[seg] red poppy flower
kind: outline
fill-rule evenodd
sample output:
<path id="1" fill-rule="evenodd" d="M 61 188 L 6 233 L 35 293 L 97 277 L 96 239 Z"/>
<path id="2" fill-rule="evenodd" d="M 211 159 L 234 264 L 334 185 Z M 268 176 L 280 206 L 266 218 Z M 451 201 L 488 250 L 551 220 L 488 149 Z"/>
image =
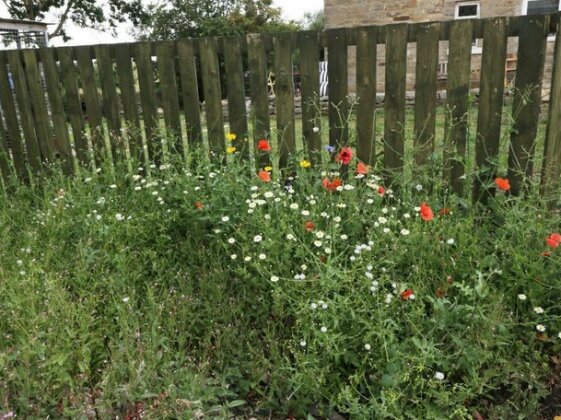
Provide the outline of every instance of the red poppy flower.
<path id="1" fill-rule="evenodd" d="M 451 210 L 448 208 L 443 208 L 439 211 L 439 215 L 442 216 L 449 215 L 451 214 Z"/>
<path id="2" fill-rule="evenodd" d="M 304 227 L 306 231 L 311 232 L 312 232 L 315 227 L 315 224 L 311 221 L 307 221 L 304 223 Z"/>
<path id="3" fill-rule="evenodd" d="M 382 186 L 378 186 L 377 192 L 380 196 L 384 196 L 386 191 L 385 192 L 385 188 Z"/>
<path id="4" fill-rule="evenodd" d="M 257 149 L 260 151 L 268 152 L 272 150 L 272 148 L 270 144 L 267 140 L 263 139 L 262 139 L 258 141 L 257 145 Z"/>
<path id="5" fill-rule="evenodd" d="M 433 220 L 434 216 L 433 212 L 431 208 L 428 204 L 423 202 L 420 206 L 420 214 L 421 218 L 425 221 L 429 221 Z"/>
<path id="6" fill-rule="evenodd" d="M 561 234 L 557 233 L 551 233 L 546 239 L 546 243 L 549 247 L 553 248 L 557 248 L 560 244 L 561 246 Z"/>
<path id="7" fill-rule="evenodd" d="M 202 209 L 204 207 L 203 203 L 199 202 L 201 201 L 196 201 L 194 204 L 195 208 L 198 209 Z"/>
<path id="8" fill-rule="evenodd" d="M 498 178 L 495 178 L 495 183 L 497 187 L 498 188 L 503 191 L 507 191 L 511 189 L 510 188 L 509 180 L 505 178 L 496 177 Z"/>
<path id="9" fill-rule="evenodd" d="M 327 177 L 323 179 L 322 184 L 325 189 L 331 191 L 336 191 L 338 187 L 342 186 L 342 182 L 339 178 L 335 177 L 330 181 Z"/>
<path id="10" fill-rule="evenodd" d="M 342 147 L 340 150 L 338 155 L 335 160 L 342 163 L 342 164 L 347 165 L 349 164 L 352 158 L 353 154 L 352 149 L 349 147 Z"/>
<path id="11" fill-rule="evenodd" d="M 400 293 L 401 299 L 406 301 L 410 299 L 414 298 L 414 293 L 412 289 L 407 289 Z"/>
<path id="12" fill-rule="evenodd" d="M 370 166 L 365 164 L 364 163 L 359 161 L 356 166 L 355 172 L 356 174 L 365 175 L 369 172 Z"/>
<path id="13" fill-rule="evenodd" d="M 270 182 L 271 180 L 271 176 L 269 172 L 264 170 L 260 170 L 262 171 L 259 171 L 258 176 L 263 182 Z"/>

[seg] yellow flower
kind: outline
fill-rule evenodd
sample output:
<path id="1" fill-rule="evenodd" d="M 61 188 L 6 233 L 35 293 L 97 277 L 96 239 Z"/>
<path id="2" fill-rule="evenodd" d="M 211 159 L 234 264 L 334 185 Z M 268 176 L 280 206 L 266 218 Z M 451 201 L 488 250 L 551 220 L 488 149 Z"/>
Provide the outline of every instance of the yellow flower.
<path id="1" fill-rule="evenodd" d="M 268 172 L 271 172 L 273 170 L 272 166 L 267 166 L 263 168 L 265 169 L 264 170 Z"/>
<path id="2" fill-rule="evenodd" d="M 301 160 L 300 163 L 300 167 L 304 168 L 308 168 L 311 167 L 311 162 L 307 160 Z"/>
<path id="3" fill-rule="evenodd" d="M 236 148 L 236 147 L 231 146 L 226 149 L 227 154 L 231 154 L 235 153 L 237 149 Z"/>
<path id="4" fill-rule="evenodd" d="M 229 133 L 226 137 L 227 140 L 230 141 L 234 141 L 236 138 L 237 137 L 236 134 L 233 133 Z"/>

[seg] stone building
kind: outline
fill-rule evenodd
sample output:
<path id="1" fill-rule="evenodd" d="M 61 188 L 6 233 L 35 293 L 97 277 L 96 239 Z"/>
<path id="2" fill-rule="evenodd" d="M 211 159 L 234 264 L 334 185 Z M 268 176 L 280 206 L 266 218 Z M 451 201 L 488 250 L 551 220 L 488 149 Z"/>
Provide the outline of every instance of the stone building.
<path id="1" fill-rule="evenodd" d="M 402 22 L 415 22 L 478 18 L 498 16 L 513 16 L 540 13 L 549 13 L 561 10 L 561 0 L 401 0 L 324 0 L 324 9 L 326 29 L 388 24 Z M 478 87 L 482 48 L 482 40 L 476 40 L 472 48 L 472 87 Z M 516 69 L 516 58 L 517 44 L 515 39 L 509 39 L 505 79 L 510 80 Z M 416 52 L 414 46 L 409 46 L 408 55 L 407 90 L 414 90 L 415 78 L 415 58 Z M 447 75 L 447 42 L 440 42 L 439 80 L 445 82 Z M 383 91 L 384 81 L 384 46 L 378 45 L 378 58 L 377 81 L 379 91 Z M 355 92 L 355 48 L 349 48 L 349 92 Z M 554 37 L 549 37 L 545 71 L 547 76 L 551 71 Z"/>

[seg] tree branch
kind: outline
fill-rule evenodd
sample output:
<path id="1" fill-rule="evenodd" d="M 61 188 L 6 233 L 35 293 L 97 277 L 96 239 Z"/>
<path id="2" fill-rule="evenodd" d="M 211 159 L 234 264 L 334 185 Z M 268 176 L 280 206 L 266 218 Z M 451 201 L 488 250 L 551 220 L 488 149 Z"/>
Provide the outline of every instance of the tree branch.
<path id="1" fill-rule="evenodd" d="M 49 39 L 51 39 L 61 35 L 62 30 L 63 26 L 67 19 L 70 11 L 74 3 L 74 0 L 69 0 L 67 6 L 62 15 L 60 19 L 59 23 L 55 29 L 52 33 L 48 35 Z"/>

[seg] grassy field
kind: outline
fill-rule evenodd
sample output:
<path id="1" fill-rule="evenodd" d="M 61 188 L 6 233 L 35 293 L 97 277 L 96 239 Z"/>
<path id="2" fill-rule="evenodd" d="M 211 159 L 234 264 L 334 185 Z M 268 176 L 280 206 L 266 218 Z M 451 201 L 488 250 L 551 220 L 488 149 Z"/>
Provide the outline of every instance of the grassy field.
<path id="1" fill-rule="evenodd" d="M 459 197 L 448 195 L 439 178 L 430 174 L 404 175 L 395 193 L 372 172 L 355 176 L 356 159 L 349 161 L 349 177 L 339 174 L 339 164 L 300 169 L 288 185 L 274 171 L 270 182 L 263 181 L 234 154 L 226 167 L 214 166 L 191 150 L 191 165 L 173 161 L 158 168 L 139 165 L 106 166 L 65 179 L 53 168 L 50 173 L 0 199 L 0 418 L 153 418 L 327 418 L 336 411 L 348 418 L 549 418 L 560 413 L 559 380 L 561 341 L 560 273 L 561 269 L 561 216 L 532 193 L 522 201 L 501 190 L 484 210 Z"/>

